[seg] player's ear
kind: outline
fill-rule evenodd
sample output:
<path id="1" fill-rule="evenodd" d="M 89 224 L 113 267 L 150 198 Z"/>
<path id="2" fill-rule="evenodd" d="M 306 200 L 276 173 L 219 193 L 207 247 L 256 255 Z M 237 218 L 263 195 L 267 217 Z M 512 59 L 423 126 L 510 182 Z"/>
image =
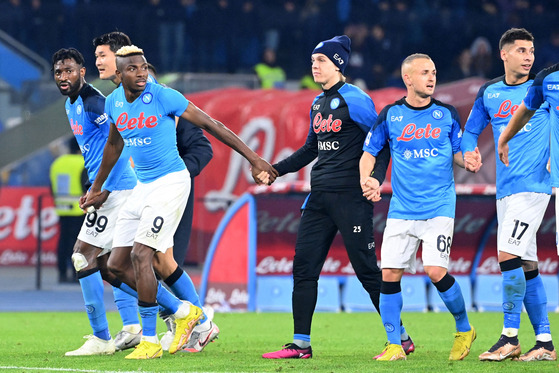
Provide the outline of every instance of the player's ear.
<path id="1" fill-rule="evenodd" d="M 501 49 L 500 52 L 500 56 L 503 61 L 506 61 L 506 51 L 505 49 Z"/>
<path id="2" fill-rule="evenodd" d="M 81 67 L 80 70 L 80 76 L 81 78 L 85 77 L 86 73 L 86 69 L 85 67 Z"/>

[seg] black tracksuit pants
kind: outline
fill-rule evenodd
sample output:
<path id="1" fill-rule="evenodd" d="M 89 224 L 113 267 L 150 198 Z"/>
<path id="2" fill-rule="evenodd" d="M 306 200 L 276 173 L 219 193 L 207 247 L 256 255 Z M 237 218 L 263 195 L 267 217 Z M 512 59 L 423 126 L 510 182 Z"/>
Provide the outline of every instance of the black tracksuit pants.
<path id="1" fill-rule="evenodd" d="M 364 198 L 360 189 L 349 190 L 351 191 L 337 192 L 312 191 L 304 207 L 298 231 L 293 266 L 293 273 L 294 285 L 292 296 L 294 327 L 294 333 L 310 335 L 312 319 L 317 299 L 317 284 L 320 273 L 332 243 L 337 232 L 341 233 L 348 256 L 358 278 L 370 296 L 375 308 L 379 310 L 379 298 L 382 276 L 381 271 L 378 267 L 374 244 L 373 227 L 373 204 Z"/>

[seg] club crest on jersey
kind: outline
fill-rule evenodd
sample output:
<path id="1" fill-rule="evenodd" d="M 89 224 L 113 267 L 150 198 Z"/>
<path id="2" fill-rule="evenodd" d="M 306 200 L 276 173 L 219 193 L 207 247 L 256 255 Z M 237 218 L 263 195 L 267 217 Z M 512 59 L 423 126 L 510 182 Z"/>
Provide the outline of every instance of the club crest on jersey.
<path id="1" fill-rule="evenodd" d="M 141 99 L 144 104 L 148 104 L 152 102 L 153 96 L 151 93 L 147 92 L 148 93 L 143 94 Z"/>
<path id="2" fill-rule="evenodd" d="M 438 109 L 435 109 L 431 114 L 433 118 L 438 120 L 443 118 L 444 115 L 442 111 Z"/>
<path id="3" fill-rule="evenodd" d="M 330 103 L 330 108 L 333 110 L 337 109 L 339 107 L 340 103 L 340 99 L 338 98 L 334 98 Z"/>
<path id="4" fill-rule="evenodd" d="M 80 105 L 78 105 L 76 109 L 77 116 L 78 114 L 79 116 L 82 112 L 82 106 Z"/>

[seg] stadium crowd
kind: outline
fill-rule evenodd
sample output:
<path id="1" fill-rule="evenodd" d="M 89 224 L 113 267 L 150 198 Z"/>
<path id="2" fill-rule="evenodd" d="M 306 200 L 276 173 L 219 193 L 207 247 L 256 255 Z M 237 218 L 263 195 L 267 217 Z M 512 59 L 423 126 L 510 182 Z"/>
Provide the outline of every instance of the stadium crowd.
<path id="1" fill-rule="evenodd" d="M 62 45 L 75 47 L 82 51 L 91 50 L 91 36 L 117 29 L 127 33 L 145 49 L 146 56 L 163 72 L 222 72 L 231 73 L 252 72 L 266 47 L 277 51 L 277 64 L 284 69 L 288 79 L 299 79 L 308 72 L 308 60 L 293 57 L 307 55 L 317 42 L 344 33 L 352 39 L 352 57 L 346 73 L 351 80 L 361 79 L 369 89 L 395 85 L 400 86 L 399 65 L 405 56 L 418 51 L 430 54 L 438 63 L 440 82 L 472 76 L 490 77 L 502 74 L 496 42 L 503 31 L 511 27 L 525 27 L 534 34 L 538 56 L 533 70 L 537 71 L 559 59 L 559 28 L 550 29 L 559 8 L 559 2 L 550 0 L 456 0 L 451 2 L 440 0 L 143 0 L 95 0 L 5 0 L 0 3 L 0 28 L 46 59 Z M 93 59 L 87 59 L 86 66 L 93 72 Z M 122 12 L 132 8 L 136 12 Z"/>

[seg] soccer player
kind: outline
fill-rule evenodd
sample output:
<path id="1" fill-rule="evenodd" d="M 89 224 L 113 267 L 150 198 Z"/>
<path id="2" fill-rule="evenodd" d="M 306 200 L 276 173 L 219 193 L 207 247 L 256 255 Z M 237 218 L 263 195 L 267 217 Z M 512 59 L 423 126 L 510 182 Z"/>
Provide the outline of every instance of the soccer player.
<path id="1" fill-rule="evenodd" d="M 276 176 L 275 170 L 226 127 L 203 112 L 177 91 L 148 81 L 147 62 L 141 49 L 135 46 L 127 46 L 117 50 L 117 76 L 122 84 L 107 97 L 105 107 L 111 126 L 99 172 L 81 207 L 99 206 L 104 202 L 103 184 L 125 146 L 130 151 L 139 182 L 122 208 L 116 224 L 113 247 L 132 248 L 131 253 L 143 330 L 142 341 L 127 358 L 134 359 L 156 358 L 162 356 L 162 349 L 156 334 L 156 325 L 158 306 L 156 299 L 157 282 L 153 269 L 153 259 L 156 251 L 165 252 L 172 244 L 172 238 L 185 207 L 189 192 L 190 182 L 188 171 L 178 153 L 176 143 L 175 116 L 179 116 L 204 129 L 245 157 L 251 163 L 254 180 L 260 184 L 258 176 L 262 171 L 267 171 L 267 179 L 272 183 Z M 192 318 L 188 325 L 176 323 L 177 331 L 168 352 L 174 353 L 186 343 L 197 318 Z"/>
<path id="2" fill-rule="evenodd" d="M 437 289 L 445 304 L 455 318 L 457 331 L 449 360 L 461 360 L 467 356 L 476 337 L 475 329 L 469 323 L 464 301 L 459 285 L 447 271 L 453 232 L 456 195 L 453 176 L 453 162 L 462 167 L 466 167 L 460 148 L 461 131 L 458 114 L 455 108 L 432 98 L 436 83 L 436 71 L 434 62 L 426 54 L 412 54 L 403 61 L 401 68 L 402 77 L 407 89 L 407 96 L 384 108 L 367 136 L 359 166 L 362 187 L 365 197 L 378 201 L 379 183 L 371 174 L 382 149 L 388 142 L 392 158 L 392 194 L 381 251 L 382 282 L 380 292 L 380 313 L 389 341 L 385 348 L 375 359 L 381 361 L 406 360 L 406 355 L 401 345 L 398 328 L 402 306 L 402 296 L 400 283 L 404 270 L 414 273 L 416 253 L 421 242 L 423 243 L 422 257 L 425 271 Z M 468 155 L 467 170 L 476 171 L 481 161 L 478 151 Z"/>
<path id="3" fill-rule="evenodd" d="M 135 290 L 118 280 L 107 268 L 107 253 L 111 252 L 113 233 L 118 211 L 136 184 L 136 177 L 130 166 L 127 156 L 118 159 L 117 164 L 105 183 L 103 193 L 106 203 L 96 211 L 87 214 L 75 245 L 72 260 L 81 286 L 88 315 L 94 334 L 79 349 L 66 353 L 66 356 L 77 356 L 111 354 L 115 352 L 115 346 L 109 332 L 103 300 L 103 279 L 115 287 L 127 292 L 133 296 L 137 296 Z M 59 50 L 52 57 L 54 79 L 62 94 L 68 97 L 65 105 L 71 128 L 83 153 L 85 166 L 90 183 L 94 180 L 100 167 L 102 152 L 109 133 L 109 124 L 104 110 L 105 97 L 93 87 L 85 82 L 84 58 L 79 51 L 72 48 Z M 179 300 L 175 298 L 162 287 L 157 297 L 170 314 L 175 314 L 182 305 L 180 316 L 184 316 L 186 308 Z"/>
<path id="4" fill-rule="evenodd" d="M 345 82 L 344 71 L 350 56 L 350 39 L 343 35 L 319 43 L 311 54 L 313 80 L 322 86 L 323 91 L 312 103 L 310 114 L 311 124 L 305 144 L 289 157 L 274 165 L 279 175 L 296 172 L 318 158 L 311 172 L 311 192 L 305 201 L 298 231 L 293 264 L 293 291 L 292 300 L 294 327 L 293 342 L 285 345 L 278 351 L 263 354 L 264 358 L 274 359 L 291 358 L 312 358 L 311 325 L 317 299 L 317 284 L 322 267 L 337 231 L 342 235 L 348 256 L 358 278 L 378 311 L 381 274 L 376 257 L 373 230 L 373 204 L 363 197 L 359 183 L 358 164 L 366 134 L 377 117 L 373 101 L 367 94 L 357 87 Z M 389 159 L 389 151 L 386 147 L 375 169 L 375 176 L 380 184 L 384 179 Z M 414 344 L 402 325 L 398 330 L 398 342 L 405 346 L 408 353 L 414 352 Z"/>
<path id="5" fill-rule="evenodd" d="M 535 59 L 532 34 L 524 29 L 513 28 L 503 34 L 499 45 L 506 74 L 489 82 L 481 87 L 466 126 L 462 142 L 463 149 L 472 147 L 484 127 L 491 121 L 497 153 L 501 156 L 503 147 L 510 148 L 510 152 L 506 153 L 509 163 L 497 162 L 497 209 L 499 222 L 498 237 L 498 258 L 503 280 L 503 302 L 504 324 L 500 338 L 490 349 L 479 356 L 480 360 L 500 361 L 510 358 L 518 358 L 523 361 L 556 360 L 557 356 L 552 340 L 547 312 L 547 297 L 538 268 L 536 236 L 550 198 L 552 181 L 546 167 L 550 154 L 550 127 L 548 105 L 543 103 L 541 87 L 548 87 L 548 81 L 542 83 L 550 74 L 546 70 L 534 78 L 530 71 Z M 518 337 L 522 307 L 523 302 L 537 338 L 535 346 L 522 355 Z M 558 109 L 551 108 L 552 113 Z"/>
<path id="6" fill-rule="evenodd" d="M 182 351 L 189 352 L 201 352 L 206 345 L 218 337 L 219 329 L 212 320 L 212 310 L 202 306 L 194 285 L 187 273 L 181 269 L 178 263 L 183 263 L 186 248 L 180 249 L 178 255 L 182 254 L 182 260 L 175 261 L 175 250 L 171 246 L 165 253 L 157 252 L 154 258 L 154 267 L 157 273 L 175 294 L 181 299 L 187 300 L 196 306 L 202 308 L 203 314 L 200 324 L 196 325 L 187 344 Z M 211 146 L 200 128 L 196 127 L 182 119 L 177 122 L 177 145 L 179 152 L 192 177 L 203 168 L 212 157 Z M 116 51 L 124 46 L 128 46 L 132 44 L 128 36 L 121 32 L 110 32 L 94 39 L 96 63 L 99 73 L 99 77 L 104 80 L 111 80 L 117 87 L 120 83 L 120 79 L 116 73 Z M 123 322 L 123 327 L 115 337 L 115 345 L 117 350 L 122 350 L 133 347 L 139 343 L 141 338 L 141 328 L 138 317 L 137 301 L 126 293 L 115 288 L 114 293 L 116 303 Z M 162 337 L 161 342 L 163 350 L 168 350 L 175 334 L 173 318 L 163 311 L 161 315 L 168 327 L 168 332 Z M 124 270 L 133 271 L 131 267 L 127 267 L 129 254 L 116 261 L 114 256 L 108 264 L 116 270 Z M 191 218 L 193 206 L 188 204 L 176 231 L 184 231 L 185 219 Z M 192 186 L 189 196 L 189 202 L 193 196 Z M 156 83 L 154 75 L 147 78 Z"/>

